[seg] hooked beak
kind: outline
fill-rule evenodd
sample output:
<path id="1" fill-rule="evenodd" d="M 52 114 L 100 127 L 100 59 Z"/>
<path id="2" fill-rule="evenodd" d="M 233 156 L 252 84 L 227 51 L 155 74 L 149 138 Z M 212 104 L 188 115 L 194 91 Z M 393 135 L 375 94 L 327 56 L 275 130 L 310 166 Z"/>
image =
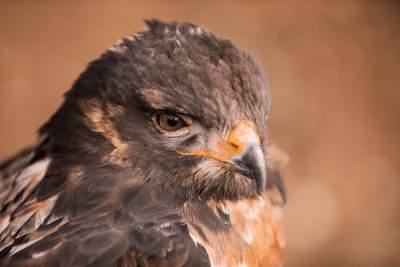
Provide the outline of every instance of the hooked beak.
<path id="1" fill-rule="evenodd" d="M 254 180 L 256 184 L 256 189 L 258 194 L 261 195 L 265 188 L 267 179 L 267 174 L 264 155 L 260 147 L 256 141 L 251 140 L 244 149 L 243 151 L 231 157 L 226 161 L 232 165 L 234 171 L 236 171 L 249 178 Z"/>
<path id="2" fill-rule="evenodd" d="M 182 155 L 194 155 L 212 158 L 219 161 L 228 163 L 232 166 L 232 170 L 237 172 L 255 181 L 257 192 L 260 196 L 266 187 L 267 174 L 264 155 L 260 145 L 260 139 L 253 126 L 246 120 L 242 120 L 231 132 L 226 141 L 219 142 L 216 147 L 210 150 L 199 150 L 188 152 L 176 151 Z"/>

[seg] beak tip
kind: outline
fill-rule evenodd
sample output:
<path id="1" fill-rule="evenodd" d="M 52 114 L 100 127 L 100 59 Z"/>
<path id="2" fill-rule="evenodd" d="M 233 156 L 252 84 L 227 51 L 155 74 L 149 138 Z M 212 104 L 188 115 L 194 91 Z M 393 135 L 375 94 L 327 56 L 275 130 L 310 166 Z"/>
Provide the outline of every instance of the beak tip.
<path id="1" fill-rule="evenodd" d="M 261 196 L 265 189 L 266 185 L 266 179 L 262 179 L 258 181 L 256 181 L 256 190 L 258 195 Z"/>
<path id="2" fill-rule="evenodd" d="M 237 168 L 237 171 L 250 179 L 255 181 L 257 195 L 261 196 L 264 191 L 266 186 L 267 176 L 266 168 L 265 163 L 265 158 L 261 148 L 258 144 L 250 143 L 246 147 L 242 152 L 238 154 L 231 157 L 228 161 L 230 163 Z"/>

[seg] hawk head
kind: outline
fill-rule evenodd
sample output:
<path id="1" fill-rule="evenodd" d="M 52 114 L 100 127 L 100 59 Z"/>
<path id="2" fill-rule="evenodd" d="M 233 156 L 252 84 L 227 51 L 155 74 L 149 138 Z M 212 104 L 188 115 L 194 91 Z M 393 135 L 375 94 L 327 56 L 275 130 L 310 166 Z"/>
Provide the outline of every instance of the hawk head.
<path id="1" fill-rule="evenodd" d="M 92 62 L 67 93 L 65 101 L 58 111 L 40 131 L 45 138 L 55 165 L 59 161 L 65 166 L 75 167 L 84 166 L 82 170 L 100 170 L 112 174 L 112 181 L 97 176 L 77 175 L 74 181 L 81 183 L 92 183 L 119 191 L 133 183 L 143 183 L 154 189 L 157 195 L 183 200 L 192 199 L 238 199 L 242 197 L 255 197 L 263 191 L 266 185 L 267 172 L 265 164 L 264 137 L 270 110 L 270 97 L 264 73 L 254 56 L 241 50 L 230 41 L 216 36 L 204 28 L 188 23 L 173 23 L 167 24 L 154 20 L 146 22 L 150 29 L 122 40 L 108 50 L 98 59 Z M 56 188 L 57 184 L 47 181 L 48 186 Z M 40 188 L 45 195 L 49 188 Z"/>

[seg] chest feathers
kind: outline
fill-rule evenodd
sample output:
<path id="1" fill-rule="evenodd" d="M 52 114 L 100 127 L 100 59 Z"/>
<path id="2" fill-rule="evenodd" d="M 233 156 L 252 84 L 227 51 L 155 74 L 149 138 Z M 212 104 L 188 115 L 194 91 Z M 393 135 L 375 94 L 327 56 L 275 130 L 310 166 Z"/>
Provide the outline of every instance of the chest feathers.
<path id="1" fill-rule="evenodd" d="M 189 232 L 196 245 L 199 244 L 205 248 L 209 257 L 212 266 L 278 266 L 282 265 L 283 259 L 283 250 L 285 246 L 285 242 L 280 223 L 280 207 L 271 203 L 266 191 L 263 196 L 256 199 L 248 199 L 237 201 L 229 201 L 219 202 L 209 201 L 206 205 L 202 206 L 191 204 L 187 204 L 184 209 L 184 215 L 188 226 Z M 196 213 L 201 215 L 197 216 Z"/>

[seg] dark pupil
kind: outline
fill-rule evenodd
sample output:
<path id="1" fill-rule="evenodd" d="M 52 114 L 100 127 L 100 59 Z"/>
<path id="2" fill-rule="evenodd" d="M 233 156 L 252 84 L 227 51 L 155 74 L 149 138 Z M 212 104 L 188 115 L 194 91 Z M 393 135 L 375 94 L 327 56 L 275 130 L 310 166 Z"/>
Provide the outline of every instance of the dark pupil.
<path id="1" fill-rule="evenodd" d="M 178 118 L 171 116 L 169 116 L 167 121 L 169 126 L 173 127 L 177 125 L 178 123 Z"/>

